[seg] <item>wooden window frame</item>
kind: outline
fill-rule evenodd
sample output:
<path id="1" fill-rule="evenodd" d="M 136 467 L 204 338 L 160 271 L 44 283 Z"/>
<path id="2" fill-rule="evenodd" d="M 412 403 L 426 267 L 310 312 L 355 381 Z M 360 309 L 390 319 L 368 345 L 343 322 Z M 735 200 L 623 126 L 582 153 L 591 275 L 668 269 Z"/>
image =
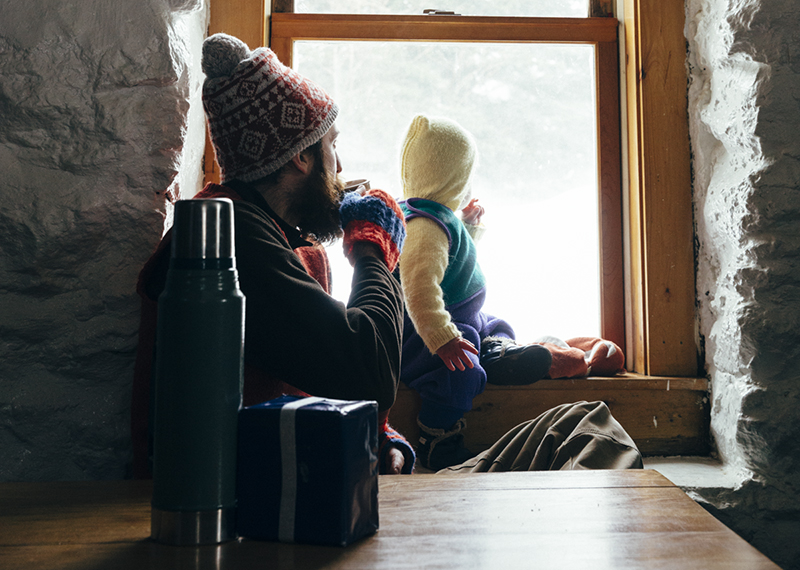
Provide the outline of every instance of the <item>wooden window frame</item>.
<path id="1" fill-rule="evenodd" d="M 391 37 L 416 40 L 434 39 L 419 24 L 447 26 L 446 41 L 510 41 L 595 43 L 598 69 L 618 68 L 621 77 L 597 73 L 598 128 L 600 140 L 621 140 L 611 149 L 597 145 L 601 201 L 601 334 L 626 348 L 628 371 L 651 376 L 692 377 L 699 375 L 695 327 L 694 250 L 685 62 L 684 3 L 658 0 L 616 0 L 623 10 L 624 34 L 617 45 L 617 21 L 596 17 L 584 19 L 538 18 L 541 26 L 519 26 L 525 18 L 478 18 L 496 29 L 488 33 L 464 19 L 461 24 L 451 16 L 404 17 L 402 27 L 396 18 L 385 16 L 346 16 L 293 14 L 293 0 L 273 0 L 270 10 L 259 0 L 212 0 L 209 33 L 224 32 L 236 35 L 252 46 L 267 45 L 272 24 L 272 48 L 284 62 L 291 66 L 291 42 L 300 39 L 339 39 L 360 40 Z M 592 0 L 592 14 L 612 13 L 612 0 Z M 212 153 L 206 153 L 206 180 L 218 179 Z"/>

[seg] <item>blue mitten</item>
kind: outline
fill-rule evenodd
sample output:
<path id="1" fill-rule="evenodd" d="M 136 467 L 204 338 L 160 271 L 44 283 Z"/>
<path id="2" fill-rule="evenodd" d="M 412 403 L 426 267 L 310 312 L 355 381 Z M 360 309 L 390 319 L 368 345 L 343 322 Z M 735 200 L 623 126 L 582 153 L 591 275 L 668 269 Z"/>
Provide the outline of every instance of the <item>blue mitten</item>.
<path id="1" fill-rule="evenodd" d="M 349 256 L 355 243 L 363 241 L 374 243 L 380 248 L 389 271 L 393 271 L 398 261 L 406 234 L 404 216 L 396 201 L 387 193 L 378 189 L 366 191 L 363 196 L 355 192 L 347 193 L 343 199 L 340 208 L 341 225 L 344 231 L 344 253 Z"/>

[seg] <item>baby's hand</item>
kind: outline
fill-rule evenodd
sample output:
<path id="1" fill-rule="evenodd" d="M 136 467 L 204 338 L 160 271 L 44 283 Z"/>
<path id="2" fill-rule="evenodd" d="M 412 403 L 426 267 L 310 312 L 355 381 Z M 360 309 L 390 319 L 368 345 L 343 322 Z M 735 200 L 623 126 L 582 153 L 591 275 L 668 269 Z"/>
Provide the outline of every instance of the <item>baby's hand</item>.
<path id="1" fill-rule="evenodd" d="M 465 224 L 472 225 L 479 225 L 482 217 L 486 210 L 481 206 L 477 204 L 478 199 L 474 198 L 462 209 L 462 219 Z"/>
<path id="2" fill-rule="evenodd" d="M 456 368 L 463 372 L 467 368 L 473 368 L 474 366 L 466 353 L 470 352 L 477 355 L 479 352 L 471 342 L 461 337 L 457 337 L 447 342 L 435 352 L 442 360 L 450 371 L 455 371 Z"/>

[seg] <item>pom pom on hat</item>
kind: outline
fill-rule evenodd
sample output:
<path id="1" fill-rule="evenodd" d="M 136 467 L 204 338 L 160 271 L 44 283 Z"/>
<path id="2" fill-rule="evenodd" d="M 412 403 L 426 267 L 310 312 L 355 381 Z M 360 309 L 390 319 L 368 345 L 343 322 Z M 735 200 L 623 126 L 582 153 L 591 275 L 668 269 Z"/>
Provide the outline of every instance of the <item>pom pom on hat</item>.
<path id="1" fill-rule="evenodd" d="M 204 73 L 210 79 L 230 76 L 238 64 L 250 55 L 250 48 L 238 38 L 222 33 L 211 35 L 203 44 L 201 65 Z"/>

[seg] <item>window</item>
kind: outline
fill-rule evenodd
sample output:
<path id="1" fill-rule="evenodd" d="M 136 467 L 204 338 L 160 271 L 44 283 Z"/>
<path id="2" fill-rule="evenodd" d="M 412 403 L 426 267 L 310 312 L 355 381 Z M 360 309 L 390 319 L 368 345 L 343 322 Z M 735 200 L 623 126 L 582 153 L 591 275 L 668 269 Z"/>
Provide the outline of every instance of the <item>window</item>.
<path id="1" fill-rule="evenodd" d="M 272 14 L 271 44 L 280 58 L 329 89 L 341 104 L 345 92 L 362 89 L 365 99 L 376 90 L 373 80 L 385 89 L 359 110 L 344 104 L 344 112 L 372 112 L 386 102 L 387 114 L 373 120 L 391 139 L 364 143 L 367 149 L 384 149 L 388 158 L 377 172 L 397 173 L 398 143 L 416 110 L 457 120 L 476 136 L 482 159 L 475 185 L 477 195 L 487 205 L 487 222 L 493 218 L 504 228 L 491 230 L 479 250 L 490 288 L 485 309 L 511 321 L 521 339 L 529 341 L 546 334 L 564 337 L 598 335 L 624 342 L 622 299 L 619 158 L 606 160 L 599 176 L 605 202 L 615 202 L 602 217 L 612 216 L 617 235 L 601 244 L 598 226 L 598 172 L 595 166 L 598 147 L 604 153 L 619 152 L 618 127 L 598 130 L 596 107 L 607 94 L 617 95 L 616 58 L 604 62 L 599 58 L 604 49 L 616 54 L 616 21 L 609 19 L 432 16 Z M 399 196 L 398 175 L 385 177 L 378 185 Z M 537 101 L 537 93 L 522 93 L 522 80 L 547 93 Z M 344 117 L 344 145 L 357 121 Z M 573 109 L 557 108 L 578 93 Z M 602 104 L 616 112 L 619 103 L 603 99 Z M 618 275 L 601 285 L 600 269 L 607 279 L 616 268 Z M 548 231 L 544 225 L 555 217 L 559 224 Z M 530 81 L 537 74 L 551 76 L 551 80 Z M 368 123 L 360 134 L 373 140 Z M 369 177 L 365 171 L 350 173 L 353 178 Z M 399 65 L 400 60 L 417 62 L 411 66 Z M 508 244 L 490 242 L 504 236 Z M 560 203 L 562 215 L 551 212 Z M 348 167 L 345 147 L 340 151 Z M 503 76 L 517 74 L 517 81 Z"/>
<path id="2" fill-rule="evenodd" d="M 603 334 L 626 347 L 630 370 L 653 375 L 694 376 L 697 372 L 697 353 L 694 340 L 694 287 L 690 182 L 684 70 L 683 8 L 681 3 L 649 3 L 643 8 L 638 0 L 621 0 L 615 4 L 624 6 L 625 77 L 623 87 L 627 102 L 624 155 L 628 187 L 620 198 L 620 144 L 598 145 L 601 206 L 600 245 Z M 316 38 L 328 40 L 449 40 L 582 43 L 596 46 L 598 126 L 601 142 L 619 135 L 617 20 L 612 18 L 538 19 L 541 25 L 531 25 L 530 18 L 485 17 L 465 19 L 442 16 L 405 16 L 402 22 L 391 16 L 288 14 L 294 7 L 292 0 L 273 0 L 271 47 L 289 64 L 292 41 Z M 256 0 L 218 0 L 212 3 L 210 32 L 223 31 L 236 34 L 252 46 L 266 43 L 264 6 Z M 591 0 L 593 14 L 614 4 L 613 0 Z M 619 244 L 624 229 L 625 257 Z M 422 29 L 420 20 L 430 28 Z"/>
<path id="3" fill-rule="evenodd" d="M 401 197 L 399 158 L 401 138 L 418 111 L 455 120 L 475 136 L 479 155 L 473 176 L 472 193 L 486 209 L 485 223 L 488 230 L 478 244 L 478 256 L 488 284 L 485 311 L 510 321 L 522 343 L 548 335 L 565 338 L 600 335 L 595 98 L 594 93 L 594 50 L 592 45 L 437 42 L 370 42 L 367 50 L 364 42 L 298 41 L 293 44 L 294 68 L 326 88 L 340 105 L 338 147 L 346 179 L 365 178 L 396 197 Z M 349 295 L 351 268 L 335 242 L 330 259 L 334 268 L 333 295 L 345 302 Z"/>

